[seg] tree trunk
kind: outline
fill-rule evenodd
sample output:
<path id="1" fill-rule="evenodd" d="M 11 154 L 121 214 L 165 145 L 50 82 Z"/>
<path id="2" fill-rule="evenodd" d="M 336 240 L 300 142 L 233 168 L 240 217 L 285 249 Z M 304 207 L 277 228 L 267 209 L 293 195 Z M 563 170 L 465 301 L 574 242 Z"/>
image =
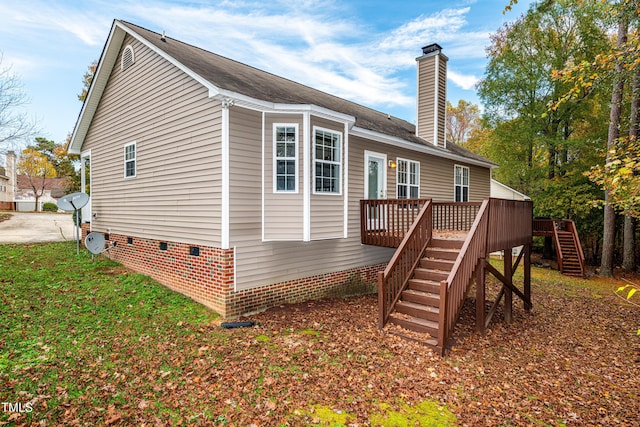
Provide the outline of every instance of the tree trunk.
<path id="1" fill-rule="evenodd" d="M 623 248 L 623 262 L 622 267 L 624 271 L 628 272 L 632 272 L 636 269 L 635 260 L 635 222 L 633 217 L 629 215 L 625 215 L 624 221 L 624 225 Z"/>
<path id="2" fill-rule="evenodd" d="M 611 100 L 610 120 L 609 125 L 607 145 L 607 163 L 609 160 L 609 151 L 617 141 L 619 137 L 619 129 L 621 118 L 621 107 L 624 88 L 624 78 L 623 59 L 619 58 L 616 62 L 615 69 L 616 70 Z M 600 271 L 600 275 L 606 277 L 611 277 L 613 274 L 613 268 L 615 233 L 615 213 L 613 209 L 609 204 L 609 192 L 605 190 L 604 222 L 602 255 Z M 617 46 L 619 50 L 626 43 L 627 39 L 628 22 L 626 17 L 621 16 L 618 25 L 618 35 Z"/>
<path id="3" fill-rule="evenodd" d="M 625 216 L 623 246 L 623 271 L 632 272 L 636 270 L 635 244 L 635 222 L 632 216 L 627 214 Z M 634 75 L 632 94 L 630 115 L 629 136 L 630 142 L 638 138 L 640 119 L 640 67 Z"/>

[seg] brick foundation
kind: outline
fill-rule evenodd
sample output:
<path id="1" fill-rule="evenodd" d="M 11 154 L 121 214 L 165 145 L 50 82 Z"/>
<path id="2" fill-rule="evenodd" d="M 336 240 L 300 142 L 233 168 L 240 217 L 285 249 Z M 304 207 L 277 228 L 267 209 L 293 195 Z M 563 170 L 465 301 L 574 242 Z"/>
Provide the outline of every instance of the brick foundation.
<path id="1" fill-rule="evenodd" d="M 246 314 L 260 311 L 277 305 L 327 297 L 359 294 L 374 291 L 378 271 L 384 270 L 385 264 L 380 264 L 317 275 L 245 290 L 234 291 L 234 251 L 205 246 L 195 246 L 176 242 L 152 240 L 126 236 L 111 233 L 108 240 L 117 244 L 110 249 L 111 258 L 133 270 L 149 276 L 168 287 L 186 295 L 221 314 L 224 318 L 231 318 Z M 89 224 L 85 223 L 82 227 L 82 241 L 89 231 Z M 197 248 L 198 256 L 190 255 L 192 248 Z"/>

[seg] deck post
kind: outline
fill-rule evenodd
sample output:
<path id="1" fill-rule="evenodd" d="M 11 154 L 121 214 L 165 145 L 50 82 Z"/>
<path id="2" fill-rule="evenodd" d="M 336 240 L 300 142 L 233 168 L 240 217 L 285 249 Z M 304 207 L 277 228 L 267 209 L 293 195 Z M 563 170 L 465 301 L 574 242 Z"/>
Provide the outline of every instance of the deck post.
<path id="1" fill-rule="evenodd" d="M 513 283 L 512 260 L 512 248 L 504 249 L 504 277 L 506 280 L 506 286 L 503 287 L 505 292 L 505 322 L 512 322 L 513 294 L 511 287 Z"/>
<path id="2" fill-rule="evenodd" d="M 378 321 L 378 325 L 379 329 L 383 329 L 385 325 L 385 302 L 384 279 L 384 272 L 379 270 L 378 275 L 378 314 L 379 312 Z"/>
<path id="3" fill-rule="evenodd" d="M 531 244 L 528 244 L 523 247 L 524 253 L 524 294 L 527 301 L 531 302 Z M 526 311 L 530 311 L 533 305 L 524 301 L 524 308 Z"/>
<path id="4" fill-rule="evenodd" d="M 475 279 L 476 283 L 476 331 L 484 335 L 485 331 L 485 259 L 480 257 L 476 270 L 476 275 Z"/>

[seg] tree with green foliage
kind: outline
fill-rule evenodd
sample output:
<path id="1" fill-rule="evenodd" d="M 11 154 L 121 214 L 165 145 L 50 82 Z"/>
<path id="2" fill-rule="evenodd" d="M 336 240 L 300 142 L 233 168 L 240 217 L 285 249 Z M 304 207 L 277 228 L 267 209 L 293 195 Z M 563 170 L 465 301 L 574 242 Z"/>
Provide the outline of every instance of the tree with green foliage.
<path id="1" fill-rule="evenodd" d="M 591 11 L 595 6 L 577 8 L 570 5 L 568 1 L 556 1 L 533 5 L 527 14 L 512 24 L 507 24 L 492 37 L 492 43 L 488 50 L 489 62 L 484 78 L 479 85 L 479 94 L 495 127 L 512 120 L 520 131 L 510 143 L 524 150 L 527 169 L 543 167 L 545 175 L 550 179 L 565 174 L 564 166 L 575 156 L 567 142 L 572 136 L 575 124 L 589 107 L 583 98 L 577 98 L 550 112 L 547 105 L 567 90 L 564 83 L 552 78 L 553 70 L 563 68 L 571 61 L 594 58 L 607 42 L 606 35 L 599 25 L 596 14 Z M 526 184 L 534 191 L 537 176 Z"/>
<path id="2" fill-rule="evenodd" d="M 604 147 L 602 138 L 607 112 L 601 107 L 605 94 L 581 93 L 554 109 L 548 107 L 570 89 L 570 83 L 557 79 L 554 72 L 575 62 L 591 61 L 608 46 L 609 40 L 600 20 L 602 7 L 596 2 L 582 2 L 579 6 L 568 0 L 535 2 L 524 16 L 500 29 L 491 39 L 491 44 L 487 49 L 489 60 L 485 74 L 478 87 L 479 94 L 485 108 L 484 127 L 492 130 L 482 154 L 501 165 L 493 175 L 499 180 L 533 198 L 536 216 L 560 217 L 575 219 L 581 233 L 598 229 L 592 223 L 600 221 L 598 211 L 590 202 L 600 190 L 582 174 L 598 161 L 597 150 Z M 591 261 L 597 256 L 600 245 L 595 243 Z M 598 242 L 596 235 L 582 240 Z"/>
<path id="3" fill-rule="evenodd" d="M 638 34 L 640 3 L 636 0 L 623 0 L 616 2 L 601 2 L 604 12 L 602 22 L 602 26 L 617 27 L 617 35 L 607 47 L 591 61 L 577 61 L 558 71 L 557 79 L 569 84 L 569 88 L 551 108 L 556 108 L 584 93 L 588 94 L 606 87 L 612 88 L 609 113 L 606 157 L 605 166 L 611 164 L 610 154 L 615 152 L 615 147 L 619 145 L 623 129 L 629 127 L 631 136 L 638 120 L 633 118 L 634 100 L 637 96 L 627 94 L 636 85 L 625 85 L 634 79 L 640 56 L 640 38 Z M 613 272 L 616 228 L 616 204 L 611 195 L 610 188 L 604 185 L 604 196 L 603 255 L 601 261 L 600 275 L 611 276 Z M 633 243 L 635 229 L 631 216 L 626 214 L 623 241 L 624 241 L 623 264 L 627 269 L 635 269 Z M 628 116 L 625 110 L 631 110 Z M 578 0 L 573 1 L 578 4 Z"/>

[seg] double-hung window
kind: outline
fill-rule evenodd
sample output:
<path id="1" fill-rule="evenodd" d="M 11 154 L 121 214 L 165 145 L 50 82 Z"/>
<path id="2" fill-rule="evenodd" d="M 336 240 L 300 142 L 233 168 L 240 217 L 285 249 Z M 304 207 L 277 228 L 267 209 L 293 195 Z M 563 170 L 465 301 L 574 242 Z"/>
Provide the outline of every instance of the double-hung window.
<path id="1" fill-rule="evenodd" d="M 340 194 L 341 190 L 341 140 L 342 134 L 324 129 L 315 129 L 314 134 L 314 192 L 324 194 Z"/>
<path id="2" fill-rule="evenodd" d="M 131 178 L 136 176 L 136 143 L 135 142 L 124 145 L 124 178 Z"/>
<path id="3" fill-rule="evenodd" d="M 297 192 L 297 169 L 298 135 L 298 128 L 297 124 L 274 124 L 274 192 Z"/>
<path id="4" fill-rule="evenodd" d="M 412 198 L 419 198 L 420 188 L 420 166 L 419 162 L 408 160 L 398 158 L 396 162 L 397 170 L 396 168 L 397 180 L 397 199 Z"/>
<path id="5" fill-rule="evenodd" d="M 469 202 L 469 168 L 465 166 L 455 165 L 454 170 L 454 186 L 455 202 Z"/>

